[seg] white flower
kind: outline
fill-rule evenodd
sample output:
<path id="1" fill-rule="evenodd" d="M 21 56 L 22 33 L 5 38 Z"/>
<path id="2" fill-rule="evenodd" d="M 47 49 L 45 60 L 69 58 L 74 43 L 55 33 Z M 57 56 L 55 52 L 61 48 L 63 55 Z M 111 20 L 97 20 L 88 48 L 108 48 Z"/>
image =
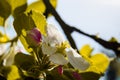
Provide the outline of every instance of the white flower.
<path id="1" fill-rule="evenodd" d="M 0 44 L 0 56 L 3 55 L 6 50 L 6 48 L 5 44 Z"/>
<path id="2" fill-rule="evenodd" d="M 61 53 L 59 52 L 57 52 L 57 46 L 61 45 L 65 40 L 64 39 L 62 35 L 57 29 L 57 28 L 52 25 L 47 25 L 46 29 L 47 37 L 46 35 L 43 39 L 42 46 L 42 52 L 45 54 L 49 55 L 50 57 L 49 56 L 50 61 L 51 61 L 56 64 L 63 65 L 68 63 L 69 62 L 65 59 L 64 55 L 61 55 L 63 54 L 61 50 Z"/>
<path id="3" fill-rule="evenodd" d="M 47 37 L 46 35 L 43 39 L 42 46 L 42 52 L 45 54 L 49 55 L 50 62 L 51 61 L 54 63 L 61 65 L 67 64 L 68 62 L 69 61 L 71 65 L 75 68 L 82 70 L 83 70 L 87 69 L 90 65 L 89 62 L 88 62 L 83 58 L 73 49 L 69 47 L 67 47 L 68 51 L 67 49 L 66 51 L 66 47 L 62 49 L 60 49 L 60 52 L 59 49 L 60 48 L 62 48 L 61 44 L 66 42 L 65 41 L 61 33 L 52 25 L 48 25 L 46 28 Z M 68 60 L 66 60 L 65 56 L 64 58 L 63 51 L 67 56 Z M 58 47 L 59 45 L 59 48 Z"/>
<path id="4" fill-rule="evenodd" d="M 82 57 L 82 56 L 77 53 L 74 49 L 70 48 L 66 50 L 66 52 L 68 59 L 70 63 L 74 68 L 82 70 L 86 70 L 90 65 L 89 62 L 88 62 L 83 58 Z"/>
<path id="5" fill-rule="evenodd" d="M 46 28 L 47 37 L 45 37 L 45 42 L 49 43 L 51 45 L 58 45 L 65 41 L 64 37 L 63 36 L 54 25 L 48 24 Z"/>

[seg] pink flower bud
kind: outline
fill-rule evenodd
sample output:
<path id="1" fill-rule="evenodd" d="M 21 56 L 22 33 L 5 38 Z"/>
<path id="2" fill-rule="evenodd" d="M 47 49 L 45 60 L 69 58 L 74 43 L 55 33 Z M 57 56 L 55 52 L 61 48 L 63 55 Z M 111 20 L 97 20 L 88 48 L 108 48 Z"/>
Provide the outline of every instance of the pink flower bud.
<path id="1" fill-rule="evenodd" d="M 33 28 L 32 30 L 28 31 L 27 36 L 27 41 L 30 46 L 38 46 L 42 39 L 42 36 L 40 32 L 37 28 Z"/>
<path id="2" fill-rule="evenodd" d="M 63 69 L 62 65 L 59 65 L 57 68 L 58 73 L 61 75 L 63 74 Z"/>
<path id="3" fill-rule="evenodd" d="M 75 79 L 78 80 L 82 80 L 80 74 L 76 73 L 78 72 L 73 72 L 72 74 Z"/>

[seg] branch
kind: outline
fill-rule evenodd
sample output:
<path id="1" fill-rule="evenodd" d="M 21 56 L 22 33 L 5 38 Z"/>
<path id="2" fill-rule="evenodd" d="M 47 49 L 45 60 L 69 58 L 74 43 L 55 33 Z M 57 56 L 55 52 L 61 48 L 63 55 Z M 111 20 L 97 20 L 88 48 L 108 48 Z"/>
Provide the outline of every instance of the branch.
<path id="1" fill-rule="evenodd" d="M 58 14 L 54 8 L 50 3 L 49 0 L 43 0 L 43 1 L 47 8 L 47 11 L 48 9 L 50 13 L 52 13 L 55 18 L 61 26 L 65 34 L 70 42 L 72 46 L 72 47 L 77 49 L 73 39 L 72 40 L 71 34 L 74 30 L 75 31 L 88 37 L 89 37 L 97 42 L 105 48 L 110 49 L 112 49 L 115 53 L 116 55 L 120 57 L 120 43 L 115 42 L 111 42 L 104 40 L 100 38 L 98 38 L 94 35 L 91 35 L 84 32 L 76 28 L 65 23 Z"/>
<path id="2" fill-rule="evenodd" d="M 97 42 L 105 48 L 110 49 L 112 49 L 115 53 L 116 55 L 120 57 L 120 43 L 116 42 L 110 42 L 97 37 L 95 36 L 97 35 L 91 35 L 84 32 L 74 27 L 72 29 L 77 32 L 82 34 L 88 37 L 89 37 Z"/>
<path id="3" fill-rule="evenodd" d="M 74 49 L 77 49 L 76 45 L 71 35 L 71 34 L 73 31 L 70 27 L 69 29 L 69 25 L 66 24 L 61 18 L 58 14 L 50 3 L 49 0 L 43 0 L 44 4 L 45 4 L 47 9 L 49 12 L 50 13 L 52 13 L 55 18 L 58 22 L 62 28 L 65 34 L 71 45 Z M 48 12 L 47 11 L 47 13 L 48 13 Z"/>

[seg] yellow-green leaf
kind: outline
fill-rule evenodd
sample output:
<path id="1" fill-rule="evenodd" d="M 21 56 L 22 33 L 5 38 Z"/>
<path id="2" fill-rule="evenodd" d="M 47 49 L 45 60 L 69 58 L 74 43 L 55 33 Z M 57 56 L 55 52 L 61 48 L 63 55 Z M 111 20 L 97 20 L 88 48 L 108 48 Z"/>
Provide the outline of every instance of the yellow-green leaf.
<path id="1" fill-rule="evenodd" d="M 90 67 L 85 71 L 79 71 L 82 72 L 94 72 L 100 74 L 104 73 L 108 67 L 109 66 L 109 62 L 110 62 L 107 56 L 101 53 L 97 54 L 96 54 L 90 58 L 89 59 L 90 64 L 91 63 Z"/>
<path id="2" fill-rule="evenodd" d="M 91 48 L 89 44 L 87 44 L 83 46 L 79 51 L 80 54 L 84 57 L 89 57 L 93 49 Z"/>
<path id="3" fill-rule="evenodd" d="M 34 50 L 28 46 L 30 45 L 26 42 L 26 41 L 24 37 L 21 35 L 19 38 L 22 43 L 24 47 L 28 52 L 32 52 Z"/>
<path id="4" fill-rule="evenodd" d="M 0 32 L 0 43 L 4 43 L 8 41 L 9 39 L 7 35 L 3 34 Z"/>
<path id="5" fill-rule="evenodd" d="M 31 12 L 21 14 L 15 18 L 13 25 L 14 23 L 14 27 L 19 37 L 25 48 L 28 52 L 31 52 L 32 50 L 26 40 L 27 38 L 26 34 L 27 32 L 28 31 L 36 27 L 40 30 L 40 31 L 44 36 L 46 33 L 45 29 L 46 27 L 46 23 L 47 25 L 46 20 L 44 16 L 44 15 L 41 14 L 41 13 L 34 11 L 29 11 Z"/>
<path id="6" fill-rule="evenodd" d="M 82 47 L 79 52 L 80 52 L 81 56 L 82 55 L 88 62 L 89 60 L 90 66 L 86 71 L 79 71 L 82 72 L 94 72 L 100 74 L 105 72 L 109 65 L 109 61 L 110 63 L 109 59 L 105 54 L 99 53 L 92 56 L 91 53 L 93 49 L 89 46 L 91 45 L 86 45 Z"/>
<path id="7" fill-rule="evenodd" d="M 98 70 L 102 73 L 104 73 L 108 67 L 109 66 L 109 62 L 110 62 L 108 58 L 105 54 L 99 53 L 100 54 L 95 54 L 95 55 L 91 57 L 91 60 L 94 66 L 97 66 L 95 67 L 99 69 Z"/>
<path id="8" fill-rule="evenodd" d="M 15 80 L 20 79 L 20 76 L 18 68 L 14 65 L 10 66 L 10 71 L 7 76 L 7 80 Z"/>
<path id="9" fill-rule="evenodd" d="M 43 1 L 44 0 L 41 0 L 37 1 L 33 3 L 28 6 L 27 11 L 35 10 L 39 12 L 44 13 L 46 9 L 45 5 Z M 50 0 L 50 2 L 54 8 L 55 8 L 57 4 L 57 0 Z"/>
<path id="10" fill-rule="evenodd" d="M 13 12 L 16 8 L 21 6 L 27 3 L 27 0 L 7 0 L 7 2 L 11 5 L 12 11 Z"/>
<path id="11" fill-rule="evenodd" d="M 3 26 L 4 25 L 4 21 L 8 18 L 11 12 L 11 8 L 7 1 L 5 0 L 0 0 L 0 25 Z"/>
<path id="12" fill-rule="evenodd" d="M 23 33 L 21 33 L 24 28 L 25 31 L 35 28 L 35 25 L 33 19 L 31 18 L 32 17 L 25 14 L 20 14 L 20 15 L 16 17 L 13 24 L 16 31 L 18 35 L 18 36 L 22 34 Z"/>
<path id="13" fill-rule="evenodd" d="M 4 18 L 0 16 L 0 25 L 1 27 L 4 23 Z"/>
<path id="14" fill-rule="evenodd" d="M 46 35 L 46 30 L 45 32 L 46 25 L 47 25 L 45 16 L 39 12 L 35 11 L 32 11 L 31 15 L 30 15 L 32 18 L 36 26 L 40 31 L 43 35 Z"/>
<path id="15" fill-rule="evenodd" d="M 27 0 L 8 0 L 6 1 L 10 4 L 11 8 L 11 12 L 14 17 L 14 18 L 25 11 L 27 7 Z"/>

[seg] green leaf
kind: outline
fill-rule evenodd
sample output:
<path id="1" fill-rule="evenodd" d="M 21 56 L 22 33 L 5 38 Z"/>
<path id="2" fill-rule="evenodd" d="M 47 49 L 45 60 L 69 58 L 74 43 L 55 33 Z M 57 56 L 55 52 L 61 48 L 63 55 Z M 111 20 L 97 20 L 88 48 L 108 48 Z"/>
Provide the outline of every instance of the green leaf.
<path id="1" fill-rule="evenodd" d="M 21 35 L 19 38 L 22 43 L 24 47 L 28 52 L 32 52 L 34 50 L 31 48 L 30 47 L 26 40 L 24 36 Z"/>
<path id="2" fill-rule="evenodd" d="M 46 35 L 46 31 L 45 30 L 46 26 L 47 22 L 46 24 L 46 19 L 44 15 L 36 11 L 31 11 L 30 15 L 32 18 L 36 26 L 40 31 L 43 35 Z"/>
<path id="3" fill-rule="evenodd" d="M 11 8 L 7 1 L 5 0 L 0 0 L 0 22 L 1 20 L 0 25 L 3 26 L 4 25 L 4 21 L 8 18 L 11 12 Z"/>
<path id="4" fill-rule="evenodd" d="M 25 11 L 27 7 L 27 3 L 21 6 L 16 8 L 13 13 L 14 18 L 15 18 L 20 14 L 24 12 L 25 12 Z"/>
<path id="5" fill-rule="evenodd" d="M 101 75 L 93 72 L 83 72 L 85 73 L 80 73 L 80 75 L 82 79 L 80 80 L 100 80 L 98 79 L 102 76 Z"/>
<path id="6" fill-rule="evenodd" d="M 19 54 L 16 54 L 15 59 L 16 60 L 14 60 L 16 65 L 24 70 L 28 70 L 29 69 L 33 66 L 35 65 L 35 61 L 33 56 L 21 53 L 17 53 Z"/>
<path id="7" fill-rule="evenodd" d="M 80 54 L 84 57 L 89 57 L 91 53 L 93 50 L 90 46 L 91 45 L 87 44 L 83 46 L 79 51 Z"/>
<path id="8" fill-rule="evenodd" d="M 18 79 L 21 80 L 20 78 L 21 78 L 21 75 L 20 74 L 21 74 L 21 71 L 15 65 L 9 66 L 8 67 L 2 67 L 2 68 L 0 68 L 1 70 L 0 70 L 1 73 L 4 77 L 7 78 L 7 80 L 18 80 Z M 5 80 L 6 80 L 6 79 Z"/>
<path id="9" fill-rule="evenodd" d="M 0 26 L 4 25 L 4 18 L 0 16 Z"/>
<path id="10" fill-rule="evenodd" d="M 44 15 L 41 14 L 41 13 L 33 11 L 28 12 L 30 13 L 22 14 L 16 17 L 13 24 L 14 24 L 14 27 L 18 35 L 21 35 L 22 30 L 24 29 L 27 30 L 25 31 L 30 30 L 36 27 L 39 29 L 42 34 L 46 34 L 45 30 L 46 24 L 46 20 L 44 16 Z"/>
<path id="11" fill-rule="evenodd" d="M 37 1 L 33 3 L 28 6 L 27 11 L 35 10 L 36 11 L 43 13 L 45 13 L 46 9 L 46 7 L 43 1 L 44 0 L 40 0 L 38 1 Z M 50 2 L 54 8 L 56 8 L 57 2 L 57 0 L 50 0 Z"/>
<path id="12" fill-rule="evenodd" d="M 96 54 L 91 57 L 91 60 L 94 66 L 96 66 L 96 68 L 97 68 L 99 72 L 104 73 L 108 67 L 110 62 L 108 57 L 105 55 L 101 53 L 97 54 Z M 96 72 L 98 71 L 93 71 Z"/>
<path id="13" fill-rule="evenodd" d="M 16 80 L 21 78 L 20 73 L 19 75 L 19 70 L 15 65 L 11 65 L 13 66 L 10 66 L 10 71 L 7 76 L 7 80 Z"/>
<path id="14" fill-rule="evenodd" d="M 25 30 L 26 31 L 31 29 L 35 27 L 35 25 L 33 19 L 29 16 L 27 16 L 27 15 L 23 13 L 24 14 L 21 14 L 15 18 L 14 23 L 13 24 L 16 31 L 19 37 L 22 33 L 22 30 Z"/>
<path id="15" fill-rule="evenodd" d="M 10 5 L 12 10 L 12 13 L 13 15 L 15 10 L 16 15 L 21 12 L 24 12 L 26 10 L 27 4 L 27 0 L 7 0 L 7 1 Z"/>
<path id="16" fill-rule="evenodd" d="M 80 72 L 92 72 L 100 74 L 105 72 L 109 65 L 110 61 L 108 57 L 104 54 L 102 53 L 98 53 L 94 55 L 91 55 L 92 50 L 94 50 L 89 46 L 91 45 L 86 45 L 82 47 L 83 48 L 79 50 L 81 51 L 79 51 L 82 56 L 87 60 L 90 62 L 90 66 L 87 70 L 83 71 Z"/>
<path id="17" fill-rule="evenodd" d="M 30 13 L 25 13 L 21 14 L 15 18 L 14 23 L 13 24 L 16 31 L 21 41 L 25 48 L 28 52 L 32 51 L 30 48 L 29 44 L 27 42 L 27 35 L 26 37 L 27 31 L 28 31 L 36 27 L 40 30 L 40 31 L 44 36 L 46 34 L 45 30 L 46 24 L 46 20 L 44 16 L 40 13 L 33 11 L 28 12 Z"/>

